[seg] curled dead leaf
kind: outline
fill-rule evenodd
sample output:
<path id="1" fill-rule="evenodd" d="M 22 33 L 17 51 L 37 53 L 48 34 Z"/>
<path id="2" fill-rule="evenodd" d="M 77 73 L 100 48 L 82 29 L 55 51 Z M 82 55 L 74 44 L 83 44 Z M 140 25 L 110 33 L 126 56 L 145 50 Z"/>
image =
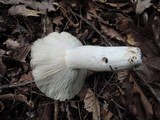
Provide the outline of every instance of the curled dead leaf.
<path id="1" fill-rule="evenodd" d="M 23 74 L 19 80 L 20 81 L 29 81 L 33 80 L 32 72 L 31 71 L 27 74 Z"/>
<path id="2" fill-rule="evenodd" d="M 28 102 L 27 97 L 21 94 L 17 95 L 10 93 L 8 94 L 0 95 L 0 99 L 3 100 L 14 100 L 24 102 L 30 107 L 33 108 L 34 106 L 34 104 L 31 100 L 29 101 Z"/>
<path id="3" fill-rule="evenodd" d="M 53 21 L 54 24 L 59 25 L 63 25 L 62 20 L 65 19 L 61 16 L 56 16 L 58 17 L 54 17 L 52 21 Z"/>
<path id="4" fill-rule="evenodd" d="M 102 33 L 103 33 L 107 36 L 111 37 L 109 38 L 114 38 L 119 41 L 125 42 L 125 40 L 118 32 L 113 29 L 106 26 L 102 24 L 101 23 L 101 27 Z"/>
<path id="5" fill-rule="evenodd" d="M 31 10 L 25 7 L 27 6 L 24 5 L 16 5 L 18 6 L 13 6 L 7 11 L 12 15 L 18 15 L 29 16 L 33 16 L 38 17 L 39 15 L 37 14 L 44 14 L 44 12 L 37 11 L 35 10 Z"/>
<path id="6" fill-rule="evenodd" d="M 151 0 L 137 0 L 136 8 L 135 11 L 137 14 L 141 14 L 144 10 L 152 5 Z"/>
<path id="7" fill-rule="evenodd" d="M 13 50 L 9 52 L 9 55 L 16 60 L 20 61 L 21 62 L 25 62 L 26 58 L 30 51 L 31 47 L 30 44 L 29 46 L 21 47 L 17 49 Z"/>
<path id="8" fill-rule="evenodd" d="M 134 37 L 130 32 L 128 35 L 127 33 L 127 43 L 131 45 L 133 45 L 133 46 L 138 44 L 138 41 L 137 43 Z"/>
<path id="9" fill-rule="evenodd" d="M 5 108 L 3 103 L 4 102 L 0 101 L 0 112 L 3 111 L 4 107 Z"/>
<path id="10" fill-rule="evenodd" d="M 93 113 L 93 119 L 98 120 L 100 120 L 100 105 L 98 100 L 95 96 L 93 92 L 89 87 L 88 90 L 85 96 L 84 101 L 85 106 L 84 107 L 86 110 Z"/>
<path id="11" fill-rule="evenodd" d="M 1 56 L 0 59 L 0 75 L 4 75 L 6 72 L 6 67 L 3 62 Z"/>
<path id="12" fill-rule="evenodd" d="M 14 49 L 19 47 L 20 46 L 20 42 L 19 44 L 18 42 L 13 40 L 14 39 L 8 38 L 4 44 L 5 44 L 7 48 Z"/>
<path id="13" fill-rule="evenodd" d="M 130 74 L 129 78 L 125 79 L 122 84 L 122 89 L 123 89 L 125 94 L 121 96 L 122 104 L 123 102 L 124 106 L 128 107 L 128 108 L 132 114 L 137 116 L 137 117 L 141 119 L 150 120 L 153 116 L 153 111 L 152 106 L 147 99 L 139 87 L 136 83 L 132 75 Z"/>
<path id="14" fill-rule="evenodd" d="M 113 118 L 113 113 L 107 109 L 106 109 L 103 107 L 101 107 L 101 114 L 102 120 L 111 120 L 112 116 Z"/>

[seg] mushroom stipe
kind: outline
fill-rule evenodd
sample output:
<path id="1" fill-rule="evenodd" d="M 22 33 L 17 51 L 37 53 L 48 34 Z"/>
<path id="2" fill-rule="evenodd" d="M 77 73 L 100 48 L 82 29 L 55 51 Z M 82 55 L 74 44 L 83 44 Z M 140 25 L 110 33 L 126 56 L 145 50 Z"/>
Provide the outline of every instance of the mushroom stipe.
<path id="1" fill-rule="evenodd" d="M 34 42 L 31 51 L 31 66 L 33 69 L 32 73 L 36 84 L 39 89 L 47 96 L 56 100 L 65 101 L 66 99 L 70 99 L 74 97 L 82 88 L 84 84 L 85 78 L 88 70 L 97 71 L 115 71 L 125 69 L 129 69 L 140 64 L 141 64 L 141 53 L 139 48 L 135 47 L 119 46 L 121 47 L 113 47 L 91 46 L 89 45 L 83 46 L 81 42 L 77 38 L 73 36 L 69 33 L 65 32 L 57 33 L 59 32 L 53 32 L 43 38 L 41 38 Z"/>

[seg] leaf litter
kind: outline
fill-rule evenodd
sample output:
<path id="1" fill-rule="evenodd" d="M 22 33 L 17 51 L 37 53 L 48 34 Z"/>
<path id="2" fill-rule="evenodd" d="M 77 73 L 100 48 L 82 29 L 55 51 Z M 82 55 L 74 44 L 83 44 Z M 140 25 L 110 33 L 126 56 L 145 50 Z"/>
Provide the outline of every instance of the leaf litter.
<path id="1" fill-rule="evenodd" d="M 160 44 L 160 7 L 160 2 L 153 0 L 141 0 L 137 1 L 129 0 L 116 1 L 108 0 L 91 0 L 87 1 L 69 0 L 68 1 L 62 0 L 57 1 L 53 0 L 1 0 L 0 3 L 0 118 L 9 119 L 42 119 L 49 120 L 54 118 L 56 120 L 108 120 L 123 120 L 127 119 L 136 120 L 142 119 L 149 120 L 158 120 L 160 117 L 160 61 L 160 56 L 159 52 Z M 34 82 L 32 75 L 32 70 L 30 66 L 30 50 L 31 46 L 35 40 L 48 34 L 54 31 L 66 31 L 71 33 L 79 38 L 83 44 L 89 45 L 112 46 L 134 46 L 139 47 L 142 51 L 142 58 L 143 62 L 141 66 L 132 70 L 115 72 L 108 72 L 100 73 L 90 72 L 87 77 L 85 86 L 77 96 L 71 100 L 68 100 L 64 102 L 55 101 L 47 97 L 38 90 Z"/>

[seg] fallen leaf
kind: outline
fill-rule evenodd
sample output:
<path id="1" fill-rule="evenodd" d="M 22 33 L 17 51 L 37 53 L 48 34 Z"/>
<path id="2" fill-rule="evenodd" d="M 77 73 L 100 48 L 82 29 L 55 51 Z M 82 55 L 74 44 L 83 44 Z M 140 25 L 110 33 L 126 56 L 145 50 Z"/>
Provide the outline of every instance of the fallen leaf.
<path id="1" fill-rule="evenodd" d="M 0 75 L 2 75 L 3 76 L 6 72 L 6 67 L 3 62 L 2 59 L 1 55 L 0 58 Z"/>
<path id="2" fill-rule="evenodd" d="M 127 33 L 127 40 L 126 40 L 128 44 L 135 46 L 139 43 L 137 42 L 136 41 L 134 37 L 130 32 L 128 35 Z"/>
<path id="3" fill-rule="evenodd" d="M 42 36 L 44 37 L 45 36 L 52 32 L 53 32 L 53 28 L 51 19 L 48 17 L 44 17 L 42 21 L 43 23 L 43 27 L 44 25 L 43 30 L 44 32 Z"/>
<path id="4" fill-rule="evenodd" d="M 113 113 L 112 112 L 108 110 L 108 106 L 109 106 L 105 101 L 102 107 L 101 105 L 100 111 L 101 109 L 101 116 L 102 120 L 111 120 L 112 116 L 113 118 Z"/>
<path id="5" fill-rule="evenodd" d="M 160 71 L 160 57 L 153 57 L 146 59 L 145 63 L 146 61 L 146 65 L 147 64 L 151 67 L 155 69 Z"/>
<path id="6" fill-rule="evenodd" d="M 65 19 L 61 16 L 56 16 L 58 17 L 54 17 L 52 21 L 54 24 L 59 25 L 63 25 L 62 20 Z"/>
<path id="7" fill-rule="evenodd" d="M 3 100 L 14 100 L 24 102 L 30 107 L 33 108 L 34 106 L 33 102 L 32 101 L 28 101 L 26 96 L 25 96 L 21 94 L 17 95 L 10 93 L 8 94 L 0 95 L 0 99 Z"/>
<path id="8" fill-rule="evenodd" d="M 158 82 L 160 78 L 159 73 L 160 75 L 160 70 L 159 65 L 160 67 L 159 61 L 159 57 L 152 57 L 148 58 L 145 58 L 142 63 L 142 64 L 139 68 L 138 67 L 136 72 L 137 74 L 140 78 L 148 83 L 156 82 L 156 81 Z"/>
<path id="9" fill-rule="evenodd" d="M 7 41 L 3 43 L 7 46 L 6 47 L 10 49 L 14 49 L 20 47 L 20 43 L 17 43 L 19 42 L 12 40 L 14 39 L 9 38 L 6 40 Z"/>
<path id="10" fill-rule="evenodd" d="M 106 26 L 102 24 L 101 25 L 102 34 L 103 32 L 105 35 L 110 37 L 111 38 L 109 39 L 114 38 L 119 41 L 125 42 L 125 40 L 118 32 L 113 29 Z"/>
<path id="11" fill-rule="evenodd" d="M 86 96 L 85 94 L 84 103 L 85 104 L 84 108 L 88 111 L 93 113 L 93 119 L 98 120 L 100 120 L 100 105 L 98 100 L 95 96 L 91 89 L 89 87 Z"/>
<path id="12" fill-rule="evenodd" d="M 153 16 L 153 18 L 151 20 L 151 26 L 153 31 L 154 37 L 154 39 L 158 47 L 160 48 L 160 14 L 156 14 L 156 12 Z"/>
<path id="13" fill-rule="evenodd" d="M 36 10 L 38 10 L 43 13 L 48 11 L 48 12 L 52 11 L 56 11 L 56 9 L 54 8 L 52 0 L 48 0 L 50 1 L 44 1 L 38 2 L 34 1 L 25 3 L 25 5 L 30 7 Z"/>
<path id="14" fill-rule="evenodd" d="M 27 74 L 23 74 L 19 80 L 20 81 L 29 81 L 33 80 L 32 72 L 31 71 Z"/>
<path id="15" fill-rule="evenodd" d="M 16 68 L 11 68 L 7 69 L 7 76 L 9 77 L 13 77 L 19 75 L 20 71 L 21 73 L 21 68 L 15 67 Z"/>
<path id="16" fill-rule="evenodd" d="M 151 0 L 137 0 L 136 8 L 135 11 L 137 14 L 141 14 L 145 9 L 150 7 L 152 4 L 151 2 L 150 4 Z"/>
<path id="17" fill-rule="evenodd" d="M 111 120 L 112 116 L 113 118 L 113 113 L 107 109 L 106 109 L 103 107 L 101 107 L 101 112 L 102 120 Z"/>
<path id="18" fill-rule="evenodd" d="M 131 74 L 129 74 L 129 77 L 122 82 L 122 88 L 124 91 L 124 95 L 121 96 L 121 98 L 123 105 L 127 107 L 131 113 L 141 119 L 150 120 L 153 116 L 153 111 L 152 106 L 147 99 L 141 90 Z"/>
<path id="19" fill-rule="evenodd" d="M 12 59 L 13 57 L 14 59 L 19 61 L 22 62 L 27 62 L 25 61 L 26 59 L 26 58 L 30 51 L 31 47 L 30 44 L 29 46 L 21 47 L 17 49 L 12 50 L 8 53 L 9 57 L 10 55 Z"/>
<path id="20" fill-rule="evenodd" d="M 43 13 L 45 13 L 47 11 L 51 12 L 49 11 L 55 11 L 55 8 L 54 8 L 52 0 L 47 1 L 43 1 L 39 2 L 30 0 L 1 0 L 0 3 L 7 4 L 13 4 L 11 5 L 15 4 L 16 5 L 21 3 L 24 4 L 24 5 L 36 10 L 38 10 Z"/>
<path id="21" fill-rule="evenodd" d="M 156 46 L 151 40 L 144 36 L 143 36 L 141 32 L 144 32 L 142 31 L 137 32 L 139 31 L 135 28 L 135 30 L 131 30 L 131 31 L 127 33 L 128 37 L 127 42 L 133 45 L 134 43 L 134 46 L 139 47 L 141 50 L 143 55 L 147 57 L 151 57 L 159 54 L 159 51 Z"/>
<path id="22" fill-rule="evenodd" d="M 4 106 L 3 102 L 1 100 L 0 103 L 0 112 L 2 112 L 5 107 Z"/>
<path id="23" fill-rule="evenodd" d="M 4 50 L 0 49 L 0 57 L 2 57 L 5 53 L 5 51 Z"/>
<path id="24" fill-rule="evenodd" d="M 16 5 L 18 6 L 13 6 L 7 11 L 12 15 L 16 15 L 29 16 L 33 16 L 38 17 L 39 15 L 37 14 L 44 14 L 44 12 L 37 11 L 35 10 L 31 10 L 25 7 L 27 6 L 24 5 Z"/>

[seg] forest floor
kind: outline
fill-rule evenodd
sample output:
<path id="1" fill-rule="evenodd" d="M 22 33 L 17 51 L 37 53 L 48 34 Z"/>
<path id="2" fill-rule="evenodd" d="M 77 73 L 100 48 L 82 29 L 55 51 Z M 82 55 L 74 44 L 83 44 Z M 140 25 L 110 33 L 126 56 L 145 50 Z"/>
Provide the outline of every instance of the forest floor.
<path id="1" fill-rule="evenodd" d="M 160 120 L 160 2 L 157 0 L 0 0 L 0 119 L 5 120 L 87 120 Z M 143 57 L 142 65 L 135 69 L 129 70 L 106 72 L 89 72 L 87 76 L 85 88 L 81 91 L 80 96 L 64 102 L 56 101 L 47 97 L 39 91 L 34 82 L 32 75 L 32 70 L 30 66 L 30 50 L 34 41 L 54 31 L 61 32 L 66 31 L 77 37 L 84 45 L 115 46 L 135 46 L 141 49 Z"/>

